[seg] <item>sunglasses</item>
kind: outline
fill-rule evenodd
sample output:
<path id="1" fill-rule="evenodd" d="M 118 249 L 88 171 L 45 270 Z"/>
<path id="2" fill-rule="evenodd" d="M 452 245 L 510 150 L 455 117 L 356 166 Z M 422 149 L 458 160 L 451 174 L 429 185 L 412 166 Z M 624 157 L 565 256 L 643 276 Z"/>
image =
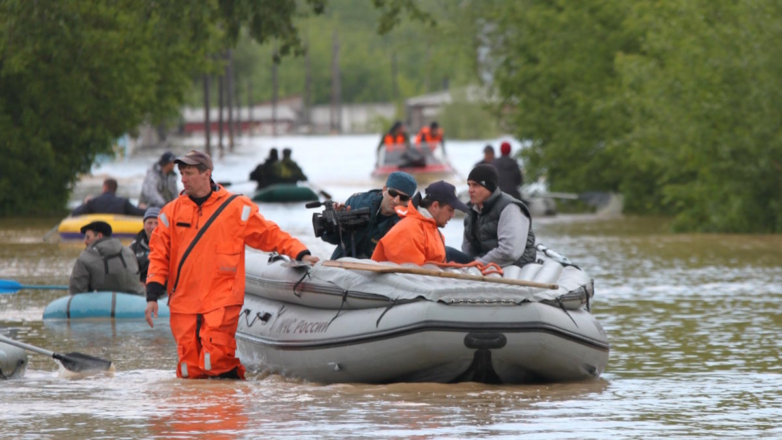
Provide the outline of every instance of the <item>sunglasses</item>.
<path id="1" fill-rule="evenodd" d="M 398 191 L 394 189 L 389 188 L 387 191 L 390 197 L 392 198 L 399 197 L 400 201 L 402 202 L 406 202 L 410 200 L 410 196 L 409 196 Z"/>

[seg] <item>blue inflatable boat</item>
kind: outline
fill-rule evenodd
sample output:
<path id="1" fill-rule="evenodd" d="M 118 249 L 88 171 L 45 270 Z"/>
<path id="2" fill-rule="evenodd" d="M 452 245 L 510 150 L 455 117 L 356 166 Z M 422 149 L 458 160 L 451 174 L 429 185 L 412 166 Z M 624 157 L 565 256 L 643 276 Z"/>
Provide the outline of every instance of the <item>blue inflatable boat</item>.
<path id="1" fill-rule="evenodd" d="M 45 309 L 43 315 L 43 320 L 88 319 L 144 319 L 144 313 L 147 302 L 144 296 L 133 294 L 113 292 L 91 292 L 61 297 L 51 302 Z M 169 317 L 169 309 L 166 298 L 159 300 L 158 317 Z"/>

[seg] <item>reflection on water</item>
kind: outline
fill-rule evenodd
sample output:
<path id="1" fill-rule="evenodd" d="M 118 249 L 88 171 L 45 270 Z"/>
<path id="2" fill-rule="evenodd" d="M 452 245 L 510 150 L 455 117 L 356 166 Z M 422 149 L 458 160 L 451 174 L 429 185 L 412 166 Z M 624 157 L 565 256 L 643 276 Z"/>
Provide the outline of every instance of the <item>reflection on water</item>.
<path id="1" fill-rule="evenodd" d="M 541 241 L 582 266 L 596 279 L 594 311 L 609 335 L 612 348 L 607 372 L 601 380 L 580 383 L 519 386 L 493 386 L 473 384 L 318 385 L 275 376 L 251 375 L 247 382 L 215 381 L 187 382 L 174 379 L 175 346 L 166 322 L 158 320 L 153 330 L 141 322 L 41 322 L 44 305 L 64 294 L 60 291 L 28 290 L 12 295 L 0 295 L 0 333 L 59 352 L 80 352 L 113 360 L 118 370 L 115 376 L 68 380 L 59 376 L 56 362 L 32 353 L 26 379 L 0 383 L 0 438 L 200 438 L 319 437 L 464 438 L 483 436 L 515 438 L 526 433 L 545 438 L 668 437 L 782 437 L 779 419 L 782 414 L 782 341 L 778 336 L 782 323 L 782 236 L 669 235 L 664 219 L 603 219 L 586 216 L 563 216 L 534 222 Z M 52 224 L 50 220 L 22 222 L 0 221 L 0 278 L 35 284 L 64 284 L 80 248 L 38 242 Z M 331 248 L 309 237 L 307 221 L 288 220 L 292 213 L 310 215 L 304 208 L 263 208 L 269 217 L 296 231 L 316 252 L 326 256 Z M 460 225 L 452 224 L 445 231 L 448 242 L 459 238 Z"/>

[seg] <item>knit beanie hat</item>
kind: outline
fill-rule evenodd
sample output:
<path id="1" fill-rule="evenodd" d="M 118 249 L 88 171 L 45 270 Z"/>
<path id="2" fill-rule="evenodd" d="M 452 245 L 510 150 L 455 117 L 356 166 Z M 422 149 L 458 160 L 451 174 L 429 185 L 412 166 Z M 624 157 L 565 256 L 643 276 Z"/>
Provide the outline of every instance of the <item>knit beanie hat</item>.
<path id="1" fill-rule="evenodd" d="M 146 210 L 144 215 L 143 217 L 143 221 L 144 221 L 148 218 L 157 218 L 160 213 L 160 208 L 156 207 L 151 207 Z"/>
<path id="2" fill-rule="evenodd" d="M 482 164 L 475 167 L 470 173 L 467 180 L 469 181 L 473 181 L 484 187 L 488 190 L 493 193 L 498 186 L 499 176 L 495 166 L 488 164 Z"/>
<path id="3" fill-rule="evenodd" d="M 510 155 L 511 151 L 511 147 L 510 143 L 506 142 L 503 142 L 501 145 L 501 153 L 503 156 L 507 156 Z"/>

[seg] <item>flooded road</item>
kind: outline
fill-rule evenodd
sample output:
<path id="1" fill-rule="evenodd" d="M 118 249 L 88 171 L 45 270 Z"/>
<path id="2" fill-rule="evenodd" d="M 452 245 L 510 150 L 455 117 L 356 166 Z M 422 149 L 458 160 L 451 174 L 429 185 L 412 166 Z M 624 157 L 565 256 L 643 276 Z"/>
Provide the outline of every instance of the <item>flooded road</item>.
<path id="1" fill-rule="evenodd" d="M 23 380 L 0 381 L 0 438 L 346 438 L 516 438 L 522 435 L 534 438 L 715 438 L 782 437 L 782 367 L 780 363 L 782 314 L 782 236 L 670 235 L 665 219 L 562 216 L 533 220 L 539 241 L 569 257 L 596 279 L 593 311 L 609 335 L 611 351 L 607 370 L 600 380 L 580 383 L 509 386 L 465 384 L 321 385 L 253 372 L 246 382 L 216 381 L 181 381 L 173 378 L 177 352 L 167 324 L 160 319 L 153 330 L 140 321 L 59 323 L 41 321 L 44 306 L 64 293 L 50 290 L 24 290 L 12 295 L 0 295 L 0 333 L 58 352 L 80 352 L 113 360 L 117 370 L 113 376 L 65 379 L 53 360 L 31 353 L 28 372 Z M 0 220 L 0 278 L 16 280 L 24 284 L 67 284 L 70 268 L 84 245 L 44 244 L 40 238 L 60 219 Z M 334 173 L 335 162 L 308 148 L 309 138 L 290 139 L 303 170 L 341 200 L 367 186 L 359 178 L 342 178 Z M 261 205 L 262 214 L 303 240 L 318 256 L 327 257 L 333 247 L 313 237 L 310 220 L 312 211 L 299 206 Z M 245 176 L 263 153 L 262 148 L 226 158 L 222 177 Z M 482 143 L 449 146 L 464 173 L 478 158 Z M 143 176 L 143 166 L 134 163 L 108 170 L 109 174 L 122 172 L 130 186 Z M 345 172 L 368 176 L 371 156 L 348 159 Z M 457 219 L 444 229 L 447 244 L 458 246 L 462 228 Z M 343 143 L 347 149 L 359 141 L 348 137 Z"/>

